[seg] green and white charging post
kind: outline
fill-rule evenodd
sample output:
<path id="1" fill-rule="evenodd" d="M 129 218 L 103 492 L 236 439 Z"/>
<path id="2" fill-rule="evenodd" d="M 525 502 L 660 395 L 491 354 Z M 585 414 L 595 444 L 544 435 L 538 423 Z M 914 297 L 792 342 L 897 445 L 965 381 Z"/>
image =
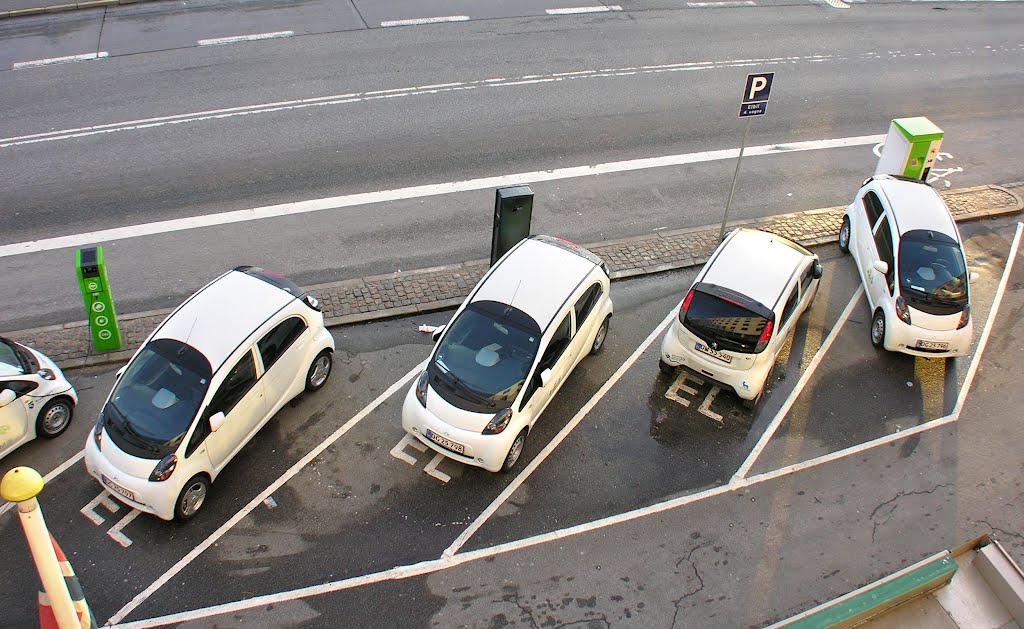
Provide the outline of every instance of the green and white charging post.
<path id="1" fill-rule="evenodd" d="M 924 181 L 938 156 L 944 134 L 942 130 L 925 117 L 912 117 L 892 120 L 874 175 L 886 174 L 903 176 Z"/>
<path id="2" fill-rule="evenodd" d="M 122 343 L 113 300 L 110 289 L 105 266 L 102 247 L 91 247 L 76 250 L 76 269 L 80 287 L 86 309 L 94 346 L 99 351 L 108 351 L 120 349 Z"/>

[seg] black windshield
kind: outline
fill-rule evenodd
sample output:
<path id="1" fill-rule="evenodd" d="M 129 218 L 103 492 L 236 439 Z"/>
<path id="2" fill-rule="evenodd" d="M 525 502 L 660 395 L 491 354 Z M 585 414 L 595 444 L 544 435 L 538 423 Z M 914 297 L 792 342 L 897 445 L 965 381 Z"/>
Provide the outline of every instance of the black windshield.
<path id="1" fill-rule="evenodd" d="M 176 340 L 158 339 L 146 345 L 118 381 L 103 414 L 103 419 L 114 442 L 126 453 L 144 458 L 159 459 L 174 451 L 192 422 L 209 386 L 211 370 L 208 360 L 195 349 Z"/>
<path id="2" fill-rule="evenodd" d="M 535 360 L 541 333 L 536 322 L 520 310 L 497 302 L 484 301 L 473 303 L 463 311 L 444 333 L 434 357 L 428 368 L 428 376 L 433 387 L 448 402 L 462 409 L 477 412 L 493 412 L 510 406 L 518 394 Z"/>
<path id="3" fill-rule="evenodd" d="M 909 232 L 901 237 L 899 256 L 899 271 L 900 291 L 911 307 L 931 314 L 942 315 L 954 314 L 961 311 L 968 301 L 967 273 L 962 252 L 958 243 L 947 236 L 922 230 Z"/>

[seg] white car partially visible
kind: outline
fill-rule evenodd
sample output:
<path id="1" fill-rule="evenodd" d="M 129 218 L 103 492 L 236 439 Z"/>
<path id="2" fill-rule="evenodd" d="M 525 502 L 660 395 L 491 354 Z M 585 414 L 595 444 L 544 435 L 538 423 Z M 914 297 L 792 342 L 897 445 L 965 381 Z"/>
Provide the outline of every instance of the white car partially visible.
<path id="1" fill-rule="evenodd" d="M 0 336 L 0 459 L 18 447 L 38 437 L 53 438 L 64 432 L 71 422 L 78 399 L 76 391 L 55 363 L 40 352 Z"/>

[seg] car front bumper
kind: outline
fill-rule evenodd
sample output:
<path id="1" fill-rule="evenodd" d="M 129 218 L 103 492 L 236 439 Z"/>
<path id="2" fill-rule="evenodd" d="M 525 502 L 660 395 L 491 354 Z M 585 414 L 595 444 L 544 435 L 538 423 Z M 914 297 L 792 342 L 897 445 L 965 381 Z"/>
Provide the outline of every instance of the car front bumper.
<path id="1" fill-rule="evenodd" d="M 129 475 L 113 467 L 99 451 L 91 430 L 86 440 L 84 462 L 88 472 L 101 486 L 104 490 L 120 502 L 140 511 L 154 515 L 164 520 L 172 520 L 174 516 L 174 506 L 180 487 L 175 487 L 175 475 L 168 481 L 157 483 Z M 118 487 L 131 493 L 130 497 L 103 482 L 104 477 Z M 105 434 L 104 439 L 110 439 Z"/>
<path id="2" fill-rule="evenodd" d="M 447 457 L 465 464 L 483 468 L 493 472 L 500 471 L 513 441 L 518 432 L 514 432 L 511 426 L 500 434 L 486 435 L 453 427 L 445 423 L 421 405 L 415 394 L 415 385 L 407 393 L 403 404 L 402 415 L 402 424 L 405 431 L 433 450 Z M 428 431 L 439 435 L 445 439 L 463 446 L 462 454 L 436 443 L 427 436 Z"/>

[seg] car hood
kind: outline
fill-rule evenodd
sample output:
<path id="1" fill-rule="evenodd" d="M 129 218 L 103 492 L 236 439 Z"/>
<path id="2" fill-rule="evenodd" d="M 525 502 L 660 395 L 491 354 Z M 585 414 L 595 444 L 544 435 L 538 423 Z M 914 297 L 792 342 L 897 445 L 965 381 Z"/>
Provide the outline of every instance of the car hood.
<path id="1" fill-rule="evenodd" d="M 427 410 L 443 423 L 458 429 L 476 432 L 481 432 L 495 413 L 481 413 L 465 410 L 452 405 L 437 392 L 432 385 L 428 385 Z"/>

